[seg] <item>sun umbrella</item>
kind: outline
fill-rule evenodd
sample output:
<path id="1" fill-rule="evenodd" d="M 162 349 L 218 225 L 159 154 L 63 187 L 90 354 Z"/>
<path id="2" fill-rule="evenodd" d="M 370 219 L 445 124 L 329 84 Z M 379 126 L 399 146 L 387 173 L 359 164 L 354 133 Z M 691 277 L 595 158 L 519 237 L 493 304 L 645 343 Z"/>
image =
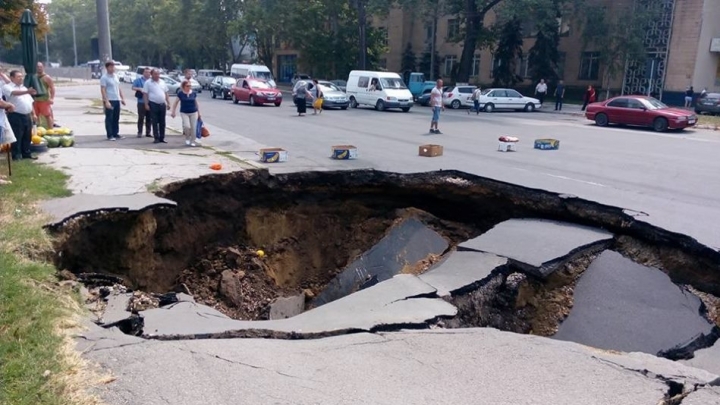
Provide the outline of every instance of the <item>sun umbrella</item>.
<path id="1" fill-rule="evenodd" d="M 21 38 L 23 64 L 26 74 L 24 85 L 28 88 L 33 88 L 39 91 L 36 96 L 41 96 L 45 94 L 40 94 L 41 87 L 38 85 L 37 70 L 37 65 L 38 61 L 37 54 L 38 50 L 35 30 L 37 23 L 31 11 L 27 9 L 23 12 L 20 23 L 21 25 Z"/>

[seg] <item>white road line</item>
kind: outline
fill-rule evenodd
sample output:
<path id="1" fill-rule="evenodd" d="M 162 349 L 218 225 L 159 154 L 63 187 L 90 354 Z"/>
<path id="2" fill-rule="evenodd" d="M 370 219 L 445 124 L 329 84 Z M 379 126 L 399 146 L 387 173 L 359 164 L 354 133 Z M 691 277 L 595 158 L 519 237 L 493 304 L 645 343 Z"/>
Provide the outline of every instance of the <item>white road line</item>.
<path id="1" fill-rule="evenodd" d="M 568 180 L 582 183 L 595 186 L 602 187 L 608 187 L 604 185 L 599 183 L 588 181 L 577 179 L 572 178 L 564 176 L 550 174 L 548 173 L 541 173 L 548 176 L 565 180 Z"/>

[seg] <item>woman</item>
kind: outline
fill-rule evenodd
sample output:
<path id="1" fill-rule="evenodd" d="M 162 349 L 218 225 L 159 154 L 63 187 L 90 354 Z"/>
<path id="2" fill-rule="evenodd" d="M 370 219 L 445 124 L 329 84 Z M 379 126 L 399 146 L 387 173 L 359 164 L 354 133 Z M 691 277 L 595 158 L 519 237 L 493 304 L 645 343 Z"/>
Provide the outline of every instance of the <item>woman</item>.
<path id="1" fill-rule="evenodd" d="M 322 102 L 323 94 L 321 90 L 317 79 L 313 79 L 313 84 L 314 84 L 312 88 L 311 93 L 314 99 L 313 106 L 313 111 L 314 109 L 313 115 L 321 114 L 322 110 Z"/>
<path id="2" fill-rule="evenodd" d="M 196 93 L 192 91 L 190 82 L 186 80 L 182 82 L 180 90 L 177 94 L 177 98 L 173 104 L 171 116 L 174 118 L 176 115 L 176 110 L 179 103 L 180 105 L 180 111 L 184 136 L 185 134 L 185 145 L 193 147 L 197 146 L 195 142 L 197 127 L 197 122 L 200 118 L 199 107 Z"/>
<path id="3" fill-rule="evenodd" d="M 584 103 L 581 110 L 585 111 L 588 105 L 588 104 L 592 103 L 596 101 L 596 93 L 592 85 L 589 85 L 585 93 L 584 98 Z"/>
<path id="4" fill-rule="evenodd" d="M 312 95 L 310 93 L 307 88 L 307 82 L 303 82 L 297 86 L 297 89 L 294 95 L 294 102 L 297 108 L 298 116 L 303 116 L 306 112 L 306 104 L 308 99 L 312 99 Z"/>

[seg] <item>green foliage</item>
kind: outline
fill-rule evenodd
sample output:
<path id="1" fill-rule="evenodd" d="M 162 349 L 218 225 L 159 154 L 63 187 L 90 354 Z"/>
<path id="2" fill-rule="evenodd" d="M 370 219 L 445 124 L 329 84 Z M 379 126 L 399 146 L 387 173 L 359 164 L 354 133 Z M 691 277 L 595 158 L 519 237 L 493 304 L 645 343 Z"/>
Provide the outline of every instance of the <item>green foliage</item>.
<path id="1" fill-rule="evenodd" d="M 417 60 L 412 48 L 412 45 L 409 41 L 403 52 L 401 60 L 401 70 L 403 73 L 407 71 L 414 72 L 416 68 Z"/>
<path id="2" fill-rule="evenodd" d="M 437 79 L 440 78 L 440 70 L 441 62 L 439 54 L 435 51 L 434 65 L 432 69 L 434 74 L 431 74 L 432 57 L 430 51 L 427 51 L 422 54 L 418 63 L 418 67 L 419 71 L 425 74 L 427 81 L 431 78 Z"/>
<path id="3" fill-rule="evenodd" d="M 533 82 L 539 82 L 542 78 L 551 83 L 555 81 L 558 77 L 558 72 L 557 72 L 559 56 L 558 48 L 559 42 L 558 25 L 547 24 L 540 27 L 536 36 L 536 40 L 533 46 L 528 53 L 528 62 L 530 69 L 530 74 Z"/>
<path id="4" fill-rule="evenodd" d="M 518 70 L 518 59 L 522 57 L 523 53 L 522 48 L 523 43 L 522 26 L 522 21 L 518 18 L 512 18 L 502 24 L 498 34 L 499 38 L 497 46 L 495 50 L 494 57 L 497 62 L 497 66 L 493 69 L 493 86 L 513 87 L 517 83 L 522 82 L 522 78 L 517 74 Z"/>
<path id="5" fill-rule="evenodd" d="M 7 47 L 12 47 L 19 40 L 20 32 L 20 21 L 22 13 L 26 8 L 32 11 L 37 23 L 36 32 L 37 37 L 43 37 L 48 29 L 48 23 L 45 10 L 45 5 L 35 0 L 0 0 L 0 45 Z"/>

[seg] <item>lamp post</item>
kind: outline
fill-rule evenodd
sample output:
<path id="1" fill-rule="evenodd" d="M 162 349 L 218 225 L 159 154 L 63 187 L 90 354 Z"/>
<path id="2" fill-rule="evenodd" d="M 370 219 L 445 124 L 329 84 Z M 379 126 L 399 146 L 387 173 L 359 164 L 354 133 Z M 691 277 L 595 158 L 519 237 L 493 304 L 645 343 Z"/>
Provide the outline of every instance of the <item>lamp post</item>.
<path id="1" fill-rule="evenodd" d="M 76 34 L 75 17 L 71 15 L 72 28 L 73 38 L 74 61 L 74 66 L 76 67 L 78 66 L 77 47 L 76 38 Z"/>
<path id="2" fill-rule="evenodd" d="M 45 48 L 46 58 L 45 62 L 46 66 L 49 66 L 50 61 L 49 54 L 48 37 L 46 32 L 44 36 Z"/>

